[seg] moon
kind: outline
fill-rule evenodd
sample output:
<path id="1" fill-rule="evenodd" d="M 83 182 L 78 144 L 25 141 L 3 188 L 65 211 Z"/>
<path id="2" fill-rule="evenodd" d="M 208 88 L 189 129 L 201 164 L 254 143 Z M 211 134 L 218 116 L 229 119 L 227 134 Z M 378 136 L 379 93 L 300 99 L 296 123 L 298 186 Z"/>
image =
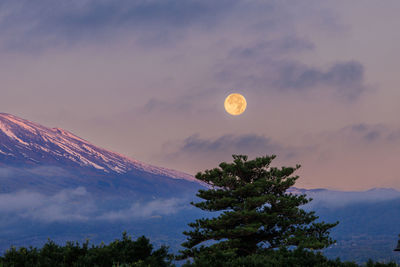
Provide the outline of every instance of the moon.
<path id="1" fill-rule="evenodd" d="M 233 93 L 229 95 L 228 95 L 225 100 L 224 105 L 226 112 L 232 115 L 236 116 L 242 114 L 245 110 L 247 106 L 247 104 L 246 100 L 243 95 L 237 93 Z"/>

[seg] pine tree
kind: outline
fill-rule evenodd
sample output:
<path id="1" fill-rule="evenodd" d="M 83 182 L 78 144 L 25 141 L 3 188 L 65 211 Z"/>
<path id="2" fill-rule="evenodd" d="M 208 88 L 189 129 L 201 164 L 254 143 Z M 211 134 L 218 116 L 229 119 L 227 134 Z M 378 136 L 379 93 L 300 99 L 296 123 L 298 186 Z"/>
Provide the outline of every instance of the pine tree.
<path id="1" fill-rule="evenodd" d="M 181 245 L 187 249 L 181 251 L 180 259 L 195 257 L 200 254 L 224 253 L 228 256 L 246 256 L 277 248 L 288 248 L 293 247 L 313 249 L 321 249 L 335 243 L 329 236 L 329 230 L 339 223 L 315 222 L 318 218 L 313 211 L 308 212 L 299 207 L 312 201 L 303 194 L 298 195 L 286 192 L 289 188 L 293 186 L 299 177 L 292 174 L 301 166 L 291 167 L 270 167 L 271 162 L 276 156 L 259 157 L 250 161 L 246 155 L 233 155 L 233 163 L 221 163 L 218 168 L 207 170 L 203 173 L 199 172 L 195 177 L 209 185 L 209 190 L 199 190 L 197 196 L 205 201 L 191 204 L 205 211 L 218 212 L 218 216 L 213 218 L 203 218 L 189 224 L 192 230 L 184 232 L 188 240 Z"/>

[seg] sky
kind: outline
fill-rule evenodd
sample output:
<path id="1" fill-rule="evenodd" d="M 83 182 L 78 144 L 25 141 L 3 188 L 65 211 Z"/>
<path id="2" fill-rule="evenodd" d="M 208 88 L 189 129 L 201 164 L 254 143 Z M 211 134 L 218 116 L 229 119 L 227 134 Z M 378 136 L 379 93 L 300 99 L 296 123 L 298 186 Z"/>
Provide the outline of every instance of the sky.
<path id="1" fill-rule="evenodd" d="M 54 0 L 1 0 L 0 8 L 0 110 L 47 126 L 63 128 L 99 146 L 145 162 L 194 174 L 205 169 L 216 167 L 221 161 L 231 161 L 231 154 L 247 154 L 251 158 L 258 156 L 276 154 L 275 166 L 301 164 L 297 187 L 361 190 L 377 187 L 392 187 L 400 190 L 400 176 L 397 170 L 400 152 L 400 91 L 398 87 L 400 83 L 400 37 L 398 33 L 400 1 L 394 0 L 382 2 L 366 0 L 305 1 L 193 0 L 72 0 L 68 1 Z M 243 94 L 247 100 L 247 109 L 241 116 L 231 116 L 224 111 L 223 103 L 226 96 L 234 92 Z"/>

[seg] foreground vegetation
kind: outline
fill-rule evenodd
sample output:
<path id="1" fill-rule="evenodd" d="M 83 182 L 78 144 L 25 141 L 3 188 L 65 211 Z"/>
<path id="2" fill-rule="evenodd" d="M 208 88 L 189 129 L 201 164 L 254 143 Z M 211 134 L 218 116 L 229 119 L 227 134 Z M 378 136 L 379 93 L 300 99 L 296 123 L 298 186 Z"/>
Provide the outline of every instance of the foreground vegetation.
<path id="1" fill-rule="evenodd" d="M 398 266 L 395 262 L 387 263 L 380 263 L 369 261 L 363 265 L 359 265 L 353 262 L 343 262 L 338 258 L 335 260 L 331 260 L 323 256 L 321 252 L 316 252 L 300 249 L 293 250 L 279 249 L 281 250 L 271 251 L 261 254 L 257 254 L 241 257 L 234 257 L 231 255 L 227 255 L 222 252 L 209 255 L 203 255 L 196 257 L 193 263 L 188 263 L 183 267 L 208 267 L 212 266 L 225 267 L 301 267 L 356 267 L 360 266 L 371 267 L 393 267 Z"/>
<path id="2" fill-rule="evenodd" d="M 89 240 L 81 245 L 77 242 L 67 242 L 65 246 L 60 246 L 50 240 L 40 249 L 30 247 L 29 249 L 22 247 L 17 249 L 13 247 L 6 252 L 4 256 L 0 258 L 0 266 L 31 267 L 41 266 L 48 267 L 96 266 L 100 267 L 121 266 L 135 266 L 139 267 L 156 266 L 164 267 L 171 266 L 171 255 L 168 254 L 168 248 L 164 246 L 154 251 L 149 239 L 143 236 L 138 238 L 137 240 L 133 240 L 124 232 L 121 240 L 116 240 L 107 245 L 103 244 L 96 246 L 95 245 L 89 246 Z"/>
<path id="3" fill-rule="evenodd" d="M 160 267 L 177 266 L 172 263 L 173 255 L 169 254 L 166 246 L 162 247 L 156 250 L 154 250 L 148 239 L 143 236 L 134 241 L 124 233 L 121 240 L 116 240 L 107 245 L 103 244 L 96 246 L 89 246 L 88 241 L 82 244 L 75 242 L 67 242 L 64 246 L 60 246 L 49 240 L 42 248 L 18 248 L 13 247 L 7 251 L 3 257 L 0 257 L 0 266 L 9 267 L 53 267 L 57 266 L 64 267 L 70 266 L 91 267 L 110 267 L 115 266 L 126 267 L 130 266 L 135 267 Z M 183 264 L 184 267 L 262 267 L 266 266 L 281 267 L 281 266 L 290 267 L 314 266 L 319 267 L 356 267 L 360 266 L 373 267 L 394 267 L 398 265 L 393 262 L 384 264 L 370 261 L 363 265 L 359 265 L 353 262 L 341 262 L 339 259 L 333 260 L 328 259 L 319 252 L 302 249 L 288 250 L 282 249 L 240 257 L 236 257 L 231 253 L 221 250 L 216 250 L 210 254 L 198 254 L 194 259 Z"/>
<path id="4" fill-rule="evenodd" d="M 134 241 L 124 232 L 121 240 L 116 240 L 108 245 L 89 246 L 88 241 L 81 245 L 69 241 L 65 246 L 60 246 L 49 240 L 41 249 L 33 248 L 10 248 L 0 260 L 0 266 L 141 266 L 173 266 L 173 259 L 186 261 L 183 266 L 209 267 L 216 266 L 220 267 L 307 266 L 318 266 L 322 267 L 333 266 L 360 266 L 355 263 L 328 259 L 318 251 L 336 243 L 329 235 L 331 230 L 338 222 L 330 223 L 320 222 L 314 212 L 307 212 L 300 207 L 312 200 L 305 195 L 287 193 L 288 189 L 293 186 L 299 177 L 292 174 L 301 166 L 276 168 L 269 165 L 276 156 L 267 156 L 249 160 L 243 155 L 234 155 L 233 163 L 221 163 L 219 167 L 197 174 L 196 178 L 209 185 L 209 190 L 199 190 L 197 196 L 205 201 L 191 204 L 205 211 L 218 212 L 218 216 L 213 218 L 203 218 L 189 224 L 192 230 L 183 232 L 188 238 L 181 246 L 185 248 L 176 257 L 168 253 L 168 248 L 164 246 L 154 251 L 149 239 L 143 236 Z M 364 266 L 398 266 L 394 263 L 376 263 L 369 261 Z"/>

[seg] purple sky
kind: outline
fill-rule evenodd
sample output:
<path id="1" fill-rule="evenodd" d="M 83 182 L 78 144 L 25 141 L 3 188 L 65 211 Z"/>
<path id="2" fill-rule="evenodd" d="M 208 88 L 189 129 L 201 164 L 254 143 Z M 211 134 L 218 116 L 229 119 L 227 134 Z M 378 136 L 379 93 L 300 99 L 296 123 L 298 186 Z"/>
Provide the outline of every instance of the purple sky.
<path id="1" fill-rule="evenodd" d="M 302 165 L 298 186 L 307 188 L 322 187 L 338 189 L 367 189 L 373 187 L 392 187 L 400 189 L 400 176 L 396 168 L 400 158 L 400 74 L 400 37 L 398 33 L 400 1 L 395 0 L 381 1 L 313 1 L 159 0 L 73 0 L 69 1 L 53 0 L 26 1 L 2 0 L 0 4 L 0 110 L 51 127 L 62 127 L 97 145 L 142 161 L 191 173 L 217 166 L 220 161 L 231 161 L 231 154 L 247 154 L 251 157 L 268 154 L 278 154 L 276 164 L 292 165 L 298 163 Z M 240 92 L 247 98 L 248 108 L 243 115 L 236 117 L 228 115 L 223 108 L 224 97 L 233 92 Z"/>

